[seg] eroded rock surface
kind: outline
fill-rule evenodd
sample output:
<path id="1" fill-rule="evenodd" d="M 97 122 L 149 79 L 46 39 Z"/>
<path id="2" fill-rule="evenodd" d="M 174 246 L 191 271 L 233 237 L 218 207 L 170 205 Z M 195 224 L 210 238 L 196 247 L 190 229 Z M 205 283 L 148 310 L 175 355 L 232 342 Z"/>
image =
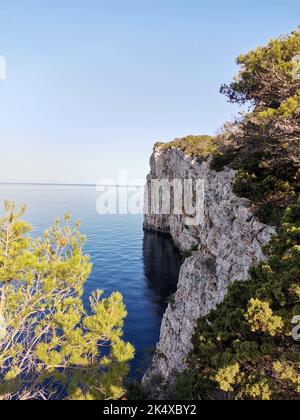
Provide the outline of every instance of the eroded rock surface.
<path id="1" fill-rule="evenodd" d="M 166 398 L 174 377 L 174 373 L 183 371 L 186 367 L 185 360 L 192 347 L 191 340 L 198 318 L 207 314 L 223 300 L 231 283 L 247 279 L 250 266 L 255 265 L 264 258 L 262 247 L 267 244 L 275 232 L 275 228 L 264 225 L 255 218 L 249 201 L 238 197 L 233 193 L 231 184 L 236 172 L 228 168 L 218 173 L 210 169 L 209 161 L 199 162 L 176 149 L 166 150 L 157 146 L 151 158 L 151 170 L 148 180 L 155 179 L 205 179 L 205 196 L 204 223 L 197 226 L 187 226 L 186 216 L 146 215 L 144 225 L 146 229 L 151 229 L 170 233 L 175 244 L 184 255 L 188 255 L 181 268 L 177 292 L 168 307 L 162 322 L 160 338 L 152 364 L 144 376 L 143 383 L 152 398 Z"/>

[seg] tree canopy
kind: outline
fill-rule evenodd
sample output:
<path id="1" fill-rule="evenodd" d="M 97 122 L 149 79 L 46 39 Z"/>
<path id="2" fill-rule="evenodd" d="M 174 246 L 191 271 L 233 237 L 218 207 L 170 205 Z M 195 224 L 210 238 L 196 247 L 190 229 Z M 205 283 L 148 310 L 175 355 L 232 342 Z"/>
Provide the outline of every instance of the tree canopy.
<path id="1" fill-rule="evenodd" d="M 296 31 L 289 35 L 271 40 L 267 45 L 240 56 L 237 61 L 240 67 L 239 73 L 231 84 L 222 86 L 221 92 L 226 94 L 231 102 L 242 104 L 249 103 L 251 107 L 249 112 L 244 113 L 232 123 L 226 124 L 219 138 L 220 150 L 215 155 L 212 165 L 213 169 L 222 170 L 225 164 L 239 171 L 233 188 L 237 194 L 250 199 L 257 207 L 257 214 L 263 222 L 278 225 L 287 206 L 296 200 L 300 190 L 300 43 L 300 32 Z"/>
<path id="2" fill-rule="evenodd" d="M 300 55 L 300 31 L 295 31 L 291 35 L 273 39 L 266 45 L 239 56 L 237 60 L 240 70 L 234 81 L 229 85 L 224 84 L 221 88 L 221 92 L 227 95 L 231 102 L 242 103 L 252 102 L 258 109 L 264 109 L 268 108 L 277 110 L 284 104 L 286 100 L 292 97 L 298 97 L 300 86 L 300 77 L 295 67 L 297 63 L 296 57 Z"/>

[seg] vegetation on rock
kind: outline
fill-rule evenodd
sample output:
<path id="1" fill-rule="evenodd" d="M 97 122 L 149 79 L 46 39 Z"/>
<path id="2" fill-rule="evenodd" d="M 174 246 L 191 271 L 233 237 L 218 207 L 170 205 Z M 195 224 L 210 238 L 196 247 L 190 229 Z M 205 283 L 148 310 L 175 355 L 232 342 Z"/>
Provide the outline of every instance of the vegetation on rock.
<path id="1" fill-rule="evenodd" d="M 300 345 L 292 338 L 292 319 L 300 313 L 300 160 L 300 78 L 295 69 L 295 59 L 300 53 L 300 32 L 294 32 L 289 36 L 270 41 L 268 45 L 257 49 L 239 57 L 240 72 L 232 84 L 223 86 L 221 91 L 226 94 L 231 102 L 252 104 L 250 112 L 243 114 L 236 122 L 226 125 L 218 138 L 220 147 L 212 162 L 212 169 L 222 170 L 225 165 L 238 170 L 233 186 L 234 192 L 238 195 L 250 199 L 254 204 L 257 214 L 262 221 L 279 226 L 278 233 L 265 250 L 269 260 L 250 270 L 250 279 L 232 284 L 223 303 L 206 317 L 200 319 L 193 338 L 194 349 L 188 359 L 189 369 L 177 378 L 177 397 L 199 399 L 251 399 L 255 400 L 286 399 L 300 399 Z"/>
<path id="2" fill-rule="evenodd" d="M 275 236 L 265 251 L 268 256 L 268 260 L 251 269 L 251 278 L 244 282 L 237 282 L 231 286 L 223 303 L 206 317 L 200 319 L 193 339 L 194 349 L 188 360 L 190 370 L 179 377 L 177 384 L 178 396 L 188 398 L 219 399 L 258 399 L 262 400 L 279 399 L 300 399 L 300 360 L 299 343 L 292 338 L 292 318 L 300 313 L 300 201 L 287 209 L 277 236 Z"/>
<path id="3" fill-rule="evenodd" d="M 5 202 L 5 215 L 0 220 L 0 399 L 118 399 L 124 395 L 123 380 L 128 371 L 127 362 L 134 357 L 134 348 L 122 339 L 123 321 L 127 314 L 121 294 L 115 293 L 104 299 L 102 291 L 95 291 L 90 297 L 90 307 L 88 313 L 82 302 L 84 284 L 91 271 L 91 265 L 88 256 L 83 254 L 84 238 L 78 231 L 79 223 L 70 226 L 70 216 L 66 214 L 63 227 L 57 219 L 53 226 L 45 232 L 42 239 L 33 239 L 30 234 L 31 226 L 20 218 L 24 215 L 24 209 L 16 213 L 15 204 Z"/>
<path id="4" fill-rule="evenodd" d="M 219 137 L 221 146 L 212 163 L 212 169 L 222 170 L 225 164 L 239 171 L 234 184 L 234 189 L 237 194 L 249 199 L 255 203 L 258 216 L 263 222 L 278 225 L 285 209 L 291 203 L 295 202 L 300 191 L 300 85 L 299 64 L 298 60 L 300 52 L 300 32 L 297 31 L 288 36 L 277 39 L 271 40 L 267 46 L 259 48 L 239 57 L 237 62 L 242 68 L 232 84 L 222 86 L 221 92 L 226 94 L 231 102 L 242 104 L 251 103 L 251 112 L 245 113 L 232 124 L 227 124 Z"/>
<path id="5" fill-rule="evenodd" d="M 300 191 L 300 64 L 300 32 L 296 31 L 287 36 L 271 40 L 266 46 L 258 48 L 238 57 L 237 63 L 240 67 L 240 71 L 232 83 L 221 87 L 221 92 L 227 95 L 230 102 L 250 105 L 250 112 L 241 113 L 235 122 L 226 124 L 220 134 L 216 137 L 206 136 L 189 136 L 164 144 L 157 144 L 163 149 L 178 148 L 188 155 L 201 159 L 205 159 L 212 155 L 211 169 L 219 171 L 223 170 L 225 165 L 239 171 L 233 186 L 235 194 L 252 200 L 257 215 L 262 222 L 278 226 L 287 206 L 295 201 Z"/>
<path id="6" fill-rule="evenodd" d="M 159 146 L 161 149 L 168 150 L 173 148 L 182 150 L 185 154 L 193 157 L 201 159 L 206 158 L 211 155 L 216 153 L 218 149 L 218 143 L 216 137 L 208 136 L 206 135 L 194 136 L 191 135 L 186 137 L 176 139 L 168 143 L 157 143 L 156 146 Z"/>

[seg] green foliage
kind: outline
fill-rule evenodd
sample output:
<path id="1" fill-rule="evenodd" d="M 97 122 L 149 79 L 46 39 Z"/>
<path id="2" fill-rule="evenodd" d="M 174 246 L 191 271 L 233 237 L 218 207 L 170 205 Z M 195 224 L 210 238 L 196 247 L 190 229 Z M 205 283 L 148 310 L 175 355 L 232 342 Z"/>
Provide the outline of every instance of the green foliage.
<path id="1" fill-rule="evenodd" d="M 133 383 L 129 383 L 127 387 L 128 390 L 127 395 L 128 400 L 135 401 L 143 401 L 147 400 L 147 396 L 141 384 L 137 382 L 131 382 Z"/>
<path id="2" fill-rule="evenodd" d="M 277 226 L 280 222 L 283 214 L 289 202 L 292 202 L 296 195 L 295 190 L 289 182 L 278 179 L 277 177 L 272 175 L 264 176 L 257 176 L 254 172 L 253 174 L 240 170 L 234 179 L 233 184 L 233 191 L 236 195 L 247 198 L 253 202 L 258 206 L 256 214 L 262 222 L 269 224 L 273 224 Z"/>
<path id="3" fill-rule="evenodd" d="M 265 251 L 268 256 L 268 260 L 251 269 L 251 277 L 248 281 L 233 283 L 223 303 L 206 317 L 200 319 L 193 339 L 194 349 L 188 359 L 189 371 L 180 377 L 178 384 L 182 397 L 184 377 L 188 378 L 188 382 L 193 384 L 193 393 L 202 399 L 256 399 L 260 400 L 281 399 L 300 399 L 300 361 L 299 344 L 292 339 L 292 317 L 300 312 L 300 201 L 286 209 L 280 229 Z M 187 387 L 187 396 L 190 396 L 190 387 Z"/>
<path id="4" fill-rule="evenodd" d="M 176 376 L 175 389 L 175 398 L 180 401 L 187 400 L 191 401 L 192 400 L 196 400 L 197 398 L 195 383 L 195 377 L 193 373 L 189 371 L 188 371 L 181 373 Z"/>
<path id="5" fill-rule="evenodd" d="M 227 392 L 227 393 L 235 391 L 234 390 L 234 386 L 241 383 L 243 377 L 240 371 L 240 366 L 237 362 L 233 364 L 219 369 L 215 376 L 215 380 L 219 387 L 221 391 Z"/>
<path id="6" fill-rule="evenodd" d="M 212 169 L 221 170 L 227 165 L 239 172 L 234 182 L 234 190 L 237 195 L 250 199 L 255 204 L 257 216 L 265 223 L 278 225 L 284 211 L 289 204 L 293 203 L 300 191 L 300 80 L 295 59 L 300 53 L 300 32 L 294 32 L 288 36 L 272 40 L 266 45 L 239 57 L 237 62 L 240 66 L 240 71 L 234 81 L 229 85 L 222 85 L 221 92 L 227 95 L 230 101 L 243 104 L 249 101 L 252 105 L 251 112 L 243 114 L 234 124 L 228 124 L 219 136 L 220 150 L 212 160 Z"/>
<path id="7" fill-rule="evenodd" d="M 24 209 L 16 213 L 14 204 L 5 203 L 5 215 L 0 220 L 0 317 L 1 323 L 0 346 L 0 399 L 118 399 L 124 395 L 123 380 L 128 371 L 127 362 L 134 357 L 134 348 L 122 339 L 123 322 L 127 314 L 121 294 L 115 293 L 107 298 L 103 298 L 103 292 L 97 291 L 90 296 L 90 312 L 86 312 L 82 300 L 84 284 L 91 271 L 91 265 L 88 256 L 83 254 L 85 239 L 78 231 L 79 223 L 71 226 L 70 215 L 66 215 L 63 226 L 57 219 L 51 228 L 45 232 L 42 238 L 35 240 L 30 236 L 31 226 L 22 220 Z"/>
<path id="8" fill-rule="evenodd" d="M 216 171 L 219 172 L 223 171 L 225 166 L 230 166 L 230 165 L 234 159 L 235 155 L 234 151 L 229 149 L 228 150 L 224 150 L 224 152 L 219 151 L 213 154 L 211 164 L 211 169 Z"/>
<path id="9" fill-rule="evenodd" d="M 232 183 L 236 195 L 250 199 L 257 216 L 265 223 L 281 226 L 265 251 L 269 259 L 250 270 L 250 279 L 232 284 L 223 303 L 206 317 L 199 319 L 193 340 L 194 348 L 188 359 L 189 369 L 178 377 L 176 391 L 180 398 L 269 400 L 273 399 L 300 400 L 300 360 L 299 343 L 293 340 L 291 323 L 294 316 L 300 314 L 300 135 L 300 78 L 296 71 L 294 58 L 300 54 L 300 32 L 295 32 L 288 36 L 270 41 L 267 46 L 259 48 L 239 57 L 240 72 L 231 85 L 222 85 L 221 92 L 227 95 L 230 101 L 241 104 L 250 103 L 251 107 L 248 113 L 243 114 L 233 123 L 227 123 L 215 142 L 219 145 L 210 165 L 213 170 L 220 171 L 226 166 L 238 171 Z"/>
<path id="10" fill-rule="evenodd" d="M 300 399 L 300 359 L 299 344 L 293 340 L 291 323 L 294 316 L 300 313 L 300 159 L 300 79 L 295 67 L 295 57 L 300 55 L 300 32 L 295 32 L 288 36 L 270 41 L 267 46 L 259 48 L 239 57 L 240 72 L 231 85 L 222 85 L 221 92 L 227 95 L 230 101 L 242 104 L 250 103 L 251 107 L 248 113 L 243 114 L 233 123 L 228 123 L 215 141 L 218 146 L 211 163 L 212 170 L 221 171 L 227 166 L 238 171 L 232 183 L 236 195 L 250 199 L 257 216 L 265 223 L 281 226 L 266 250 L 269 260 L 250 270 L 250 279 L 232 284 L 223 303 L 206 317 L 199 319 L 193 340 L 194 348 L 188 359 L 189 369 L 177 378 L 176 394 L 181 398 L 218 399 L 246 399 L 259 400 L 282 399 Z"/>
<path id="11" fill-rule="evenodd" d="M 232 102 L 245 103 L 249 101 L 260 107 L 273 109 L 277 110 L 287 99 L 297 94 L 300 85 L 298 79 L 293 77 L 294 63 L 294 58 L 300 53 L 300 33 L 296 31 L 289 36 L 273 39 L 265 46 L 258 48 L 238 57 L 237 62 L 241 69 L 234 82 L 230 86 L 222 85 L 221 92 L 226 94 Z"/>
<path id="12" fill-rule="evenodd" d="M 167 143 L 157 143 L 156 147 L 157 146 L 161 148 L 166 150 L 174 148 L 174 149 L 178 149 L 182 150 L 186 154 L 198 158 L 206 158 L 211 155 L 217 152 L 218 148 L 218 145 L 215 137 L 205 135 L 199 136 L 193 136 L 192 135 L 179 139 L 175 139 L 174 141 Z"/>
<path id="13" fill-rule="evenodd" d="M 300 105 L 300 89 L 298 89 L 295 95 L 292 96 L 285 100 L 278 108 L 279 109 L 269 108 L 266 110 L 259 113 L 259 117 L 263 120 L 263 119 L 267 120 L 275 118 L 283 120 L 298 114 L 299 113 Z"/>
<path id="14" fill-rule="evenodd" d="M 245 314 L 245 318 L 249 325 L 252 332 L 258 332 L 260 331 L 274 337 L 276 334 L 281 333 L 284 325 L 283 320 L 278 316 L 274 316 L 271 308 L 268 302 L 261 301 L 261 300 L 252 298 L 249 302 L 247 310 Z"/>
<path id="15" fill-rule="evenodd" d="M 182 252 L 182 258 L 185 259 L 190 258 L 193 254 L 199 250 L 200 244 L 201 243 L 196 243 L 189 248 L 191 249 L 188 249 Z"/>

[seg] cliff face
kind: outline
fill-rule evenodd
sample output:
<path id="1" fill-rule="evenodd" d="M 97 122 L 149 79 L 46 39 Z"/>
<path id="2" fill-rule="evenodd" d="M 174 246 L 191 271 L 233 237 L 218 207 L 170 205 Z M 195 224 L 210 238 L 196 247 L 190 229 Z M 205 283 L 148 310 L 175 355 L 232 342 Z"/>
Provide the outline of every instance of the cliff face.
<path id="1" fill-rule="evenodd" d="M 183 254 L 189 254 L 181 268 L 177 292 L 168 307 L 163 319 L 160 338 L 153 361 L 143 380 L 143 384 L 153 398 L 166 398 L 174 377 L 174 373 L 185 370 L 185 359 L 192 348 L 191 340 L 198 318 L 207 314 L 223 300 L 230 284 L 236 281 L 247 279 L 250 266 L 256 264 L 264 258 L 262 247 L 267 244 L 275 232 L 274 228 L 261 224 L 253 215 L 250 202 L 234 195 L 231 186 L 235 171 L 228 169 L 218 173 L 210 169 L 209 161 L 199 162 L 190 157 L 185 156 L 183 152 L 177 149 L 167 150 L 158 145 L 151 158 L 151 171 L 148 179 L 205 179 L 205 196 L 204 223 L 197 226 L 188 226 L 184 215 L 145 215 L 144 228 L 148 229 L 169 232 L 175 244 Z"/>

